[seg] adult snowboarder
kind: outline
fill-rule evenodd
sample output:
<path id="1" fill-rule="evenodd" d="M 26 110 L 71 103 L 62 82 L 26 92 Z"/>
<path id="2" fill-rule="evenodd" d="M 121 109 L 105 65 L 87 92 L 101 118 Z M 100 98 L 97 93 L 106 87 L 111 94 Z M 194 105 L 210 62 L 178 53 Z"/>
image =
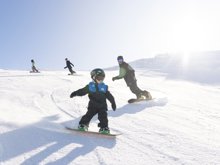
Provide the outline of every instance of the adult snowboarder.
<path id="1" fill-rule="evenodd" d="M 35 66 L 35 62 L 32 58 L 31 62 L 32 64 L 32 71 L 30 72 L 34 73 L 38 73 L 39 72 L 36 68 Z"/>
<path id="2" fill-rule="evenodd" d="M 117 59 L 120 68 L 119 72 L 119 75 L 112 78 L 113 81 L 124 78 L 125 81 L 128 87 L 130 88 L 131 92 L 135 94 L 137 98 L 137 100 L 145 99 L 148 100 L 152 99 L 152 98 L 151 94 L 147 91 L 145 90 L 141 90 L 137 85 L 137 81 L 135 75 L 135 71 L 129 64 L 125 62 L 123 56 L 118 56 Z"/>
<path id="3" fill-rule="evenodd" d="M 108 87 L 103 81 L 105 77 L 105 73 L 102 69 L 98 68 L 93 70 L 92 70 L 90 74 L 93 81 L 91 82 L 83 88 L 80 89 L 71 93 L 70 98 L 72 98 L 76 96 L 83 96 L 87 94 L 89 98 L 88 109 L 86 113 L 81 119 L 79 123 L 78 129 L 84 131 L 88 131 L 89 124 L 91 119 L 97 114 L 98 114 L 98 119 L 100 122 L 97 127 L 100 127 L 99 132 L 105 134 L 109 134 L 110 132 L 108 125 L 107 111 L 107 107 L 106 98 L 110 101 L 112 108 L 115 112 L 116 108 L 116 104 L 114 98 L 108 89 Z"/>
<path id="4" fill-rule="evenodd" d="M 74 68 L 74 65 L 67 59 L 69 58 L 65 58 L 66 63 L 66 67 L 65 65 L 64 69 L 68 68 L 70 72 L 70 75 L 72 75 L 76 72 L 72 70 L 72 65 Z"/>

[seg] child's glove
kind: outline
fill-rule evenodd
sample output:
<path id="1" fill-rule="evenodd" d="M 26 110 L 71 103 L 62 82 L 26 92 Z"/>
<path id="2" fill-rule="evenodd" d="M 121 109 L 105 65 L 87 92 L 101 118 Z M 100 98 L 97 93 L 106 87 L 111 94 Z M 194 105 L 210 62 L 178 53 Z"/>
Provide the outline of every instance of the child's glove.
<path id="1" fill-rule="evenodd" d="M 116 109 L 116 104 L 114 103 L 113 102 L 112 107 L 113 111 L 117 110 Z"/>
<path id="2" fill-rule="evenodd" d="M 72 98 L 76 96 L 76 93 L 74 92 L 72 92 L 70 96 L 70 98 Z"/>

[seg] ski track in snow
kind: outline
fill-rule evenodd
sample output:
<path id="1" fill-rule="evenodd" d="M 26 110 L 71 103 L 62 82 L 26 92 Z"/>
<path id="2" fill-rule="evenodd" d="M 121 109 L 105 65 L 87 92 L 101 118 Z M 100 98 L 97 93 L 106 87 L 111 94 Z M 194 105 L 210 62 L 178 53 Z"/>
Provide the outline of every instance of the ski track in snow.
<path id="1" fill-rule="evenodd" d="M 0 165 L 9 165 L 20 164 L 24 165 L 41 164 L 61 165 L 70 164 L 78 165 L 85 164 L 114 165 L 135 164 L 144 165 L 165 164 L 174 165 L 178 164 L 187 165 L 199 165 L 203 164 L 216 165 L 220 162 L 220 135 L 219 88 L 206 85 L 202 85 L 183 81 L 177 81 L 167 80 L 162 76 L 155 75 L 148 76 L 137 72 L 138 84 L 141 88 L 149 90 L 155 99 L 151 101 L 132 104 L 127 104 L 127 100 L 134 96 L 126 86 L 123 80 L 112 82 L 110 78 L 114 76 L 115 72 L 108 71 L 105 82 L 109 85 L 109 89 L 116 99 L 117 111 L 112 111 L 109 101 L 108 103 L 109 109 L 108 113 L 109 119 L 109 125 L 112 132 L 118 132 L 123 133 L 114 139 L 99 138 L 94 136 L 84 136 L 65 130 L 64 126 L 77 126 L 79 119 L 87 112 L 88 96 L 69 98 L 70 93 L 85 86 L 91 80 L 88 72 L 82 72 L 78 74 L 81 76 L 67 76 L 65 72 L 43 72 L 37 75 L 26 74 L 24 71 L 0 71 L 0 107 Z M 98 130 L 97 124 L 98 122 L 97 115 L 91 121 L 89 129 L 94 130 Z"/>

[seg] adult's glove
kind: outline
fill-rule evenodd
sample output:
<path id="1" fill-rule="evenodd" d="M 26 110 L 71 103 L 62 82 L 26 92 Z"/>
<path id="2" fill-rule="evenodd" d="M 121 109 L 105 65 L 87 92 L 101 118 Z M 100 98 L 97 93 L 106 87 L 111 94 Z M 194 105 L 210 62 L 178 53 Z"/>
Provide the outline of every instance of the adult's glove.
<path id="1" fill-rule="evenodd" d="M 112 81 L 114 81 L 118 78 L 114 77 L 113 76 Z"/>
<path id="2" fill-rule="evenodd" d="M 113 111 L 117 110 L 116 109 L 116 104 L 114 103 L 113 102 L 112 107 Z"/>
<path id="3" fill-rule="evenodd" d="M 76 96 L 76 93 L 74 92 L 72 92 L 70 96 L 70 98 L 72 98 Z"/>

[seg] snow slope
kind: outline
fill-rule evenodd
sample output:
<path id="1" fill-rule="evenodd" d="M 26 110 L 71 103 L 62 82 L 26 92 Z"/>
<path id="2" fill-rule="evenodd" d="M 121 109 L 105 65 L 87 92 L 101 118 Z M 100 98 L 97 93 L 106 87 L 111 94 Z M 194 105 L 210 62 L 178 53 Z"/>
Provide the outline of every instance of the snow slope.
<path id="1" fill-rule="evenodd" d="M 119 73 L 116 71 L 106 71 L 106 76 L 105 83 L 109 85 L 109 89 L 116 99 L 117 107 L 117 111 L 112 111 L 109 103 L 109 126 L 112 132 L 118 132 L 123 133 L 115 139 L 101 138 L 90 136 L 84 136 L 72 133 L 64 129 L 64 126 L 77 126 L 79 120 L 86 111 L 88 100 L 87 96 L 70 99 L 69 96 L 71 92 L 80 88 L 87 84 L 90 80 L 89 72 L 79 72 L 74 76 L 66 76 L 67 72 L 55 71 L 44 71 L 38 74 L 31 74 L 25 71 L 0 70 L 0 165 L 13 165 L 17 164 L 26 165 L 34 165 L 38 164 L 43 165 L 64 165 L 68 164 L 77 165 L 85 165 L 89 164 L 100 165 L 158 165 L 162 164 L 173 165 L 216 165 L 220 163 L 220 112 L 219 108 L 220 92 L 220 85 L 207 85 L 179 80 L 167 79 L 166 75 L 157 72 L 142 70 L 136 71 L 139 86 L 150 91 L 156 100 L 145 103 L 131 104 L 127 104 L 128 99 L 134 97 L 125 84 L 123 80 L 112 82 L 111 78 Z M 96 131 L 98 121 L 96 116 L 91 122 L 90 129 Z"/>
<path id="2" fill-rule="evenodd" d="M 139 59 L 139 60 L 134 61 L 130 62 L 131 66 L 132 66 L 136 69 L 147 71 L 154 71 L 162 73 L 166 76 L 167 79 L 179 79 L 206 84 L 219 84 L 220 82 L 220 51 L 208 51 L 206 52 L 197 52 L 187 53 L 165 54 L 160 54 L 152 58 Z M 108 68 L 108 70 L 112 70 L 111 69 L 115 70 L 118 66 L 116 67 Z"/>

